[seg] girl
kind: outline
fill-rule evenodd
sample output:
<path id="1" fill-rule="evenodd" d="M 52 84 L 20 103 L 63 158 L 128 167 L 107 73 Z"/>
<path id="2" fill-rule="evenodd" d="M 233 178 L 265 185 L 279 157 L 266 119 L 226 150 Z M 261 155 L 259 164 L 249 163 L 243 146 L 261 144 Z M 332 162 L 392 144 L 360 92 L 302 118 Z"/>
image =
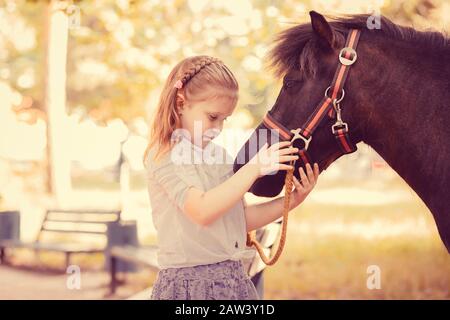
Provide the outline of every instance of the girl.
<path id="1" fill-rule="evenodd" d="M 176 65 L 169 75 L 162 92 L 150 133 L 150 141 L 144 156 L 148 177 L 148 188 L 153 222 L 157 231 L 159 271 L 153 289 L 151 299 L 259 299 L 256 289 L 244 270 L 241 259 L 251 258 L 255 252 L 246 247 L 246 232 L 259 228 L 282 216 L 283 196 L 262 204 L 246 206 L 243 196 L 257 178 L 278 170 L 292 169 L 286 162 L 297 158 L 298 149 L 290 146 L 290 142 L 280 142 L 270 146 L 264 145 L 252 159 L 233 175 L 233 160 L 224 149 L 211 141 L 222 130 L 223 122 L 234 111 L 238 97 L 238 83 L 230 70 L 217 58 L 206 56 L 195 56 L 184 59 Z M 291 210 L 299 205 L 315 185 L 319 173 L 317 163 L 313 170 L 309 165 L 306 173 L 300 168 L 301 183 L 295 178 L 291 197 Z"/>

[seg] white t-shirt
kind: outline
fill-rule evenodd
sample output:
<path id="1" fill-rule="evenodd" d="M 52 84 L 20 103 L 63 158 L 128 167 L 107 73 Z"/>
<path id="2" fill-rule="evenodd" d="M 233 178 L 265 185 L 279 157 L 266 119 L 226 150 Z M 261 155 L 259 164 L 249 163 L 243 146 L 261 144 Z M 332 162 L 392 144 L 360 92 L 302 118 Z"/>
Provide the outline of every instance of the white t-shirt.
<path id="1" fill-rule="evenodd" d="M 203 149 L 197 146 L 187 139 L 183 137 L 175 146 L 156 163 L 152 158 L 154 150 L 150 150 L 147 159 L 147 176 L 149 197 L 152 210 L 152 220 L 157 231 L 158 253 L 158 262 L 161 269 L 176 267 L 186 267 L 214 263 L 230 259 L 231 260 L 252 259 L 256 250 L 246 247 L 246 224 L 244 211 L 245 203 L 244 198 L 236 203 L 233 207 L 214 222 L 206 226 L 202 226 L 192 221 L 182 210 L 187 190 L 192 186 L 204 191 L 208 190 L 220 184 L 233 175 L 233 160 L 226 150 L 212 141 Z"/>

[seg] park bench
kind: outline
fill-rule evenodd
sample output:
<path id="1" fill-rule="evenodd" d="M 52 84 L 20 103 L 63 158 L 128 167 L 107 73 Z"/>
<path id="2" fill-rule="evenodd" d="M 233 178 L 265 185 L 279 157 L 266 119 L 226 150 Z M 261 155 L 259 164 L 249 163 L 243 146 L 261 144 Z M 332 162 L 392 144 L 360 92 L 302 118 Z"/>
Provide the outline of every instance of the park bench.
<path id="1" fill-rule="evenodd" d="M 109 210 L 85 209 L 81 210 L 47 209 L 46 213 L 37 237 L 36 241 L 32 242 L 23 242 L 19 240 L 6 240 L 0 241 L 0 264 L 6 262 L 6 250 L 21 248 L 27 248 L 37 251 L 51 251 L 65 253 L 66 270 L 70 264 L 70 259 L 72 254 L 87 254 L 100 253 L 104 252 L 107 244 L 107 231 L 109 223 L 119 223 L 120 220 L 121 210 Z M 101 237 L 103 241 L 94 241 L 92 237 Z M 88 241 L 83 241 L 82 236 L 90 236 Z M 53 240 L 48 238 L 53 235 Z"/>
<path id="2" fill-rule="evenodd" d="M 155 272 L 157 272 L 159 269 L 157 261 L 157 246 L 137 246 L 128 245 L 124 246 L 113 246 L 109 249 L 110 269 L 110 293 L 114 294 L 118 285 L 117 277 L 118 265 L 118 261 L 130 262 L 149 269 Z"/>
<path id="3" fill-rule="evenodd" d="M 159 269 L 157 261 L 157 246 L 133 246 L 127 245 L 125 246 L 113 246 L 109 249 L 110 269 L 110 294 L 115 294 L 118 285 L 117 274 L 117 267 L 118 261 L 130 262 L 148 268 L 156 273 Z M 263 247 L 266 254 L 270 256 L 274 244 L 279 236 L 281 228 L 281 220 L 279 220 L 257 230 L 256 237 Z M 266 266 L 262 261 L 257 253 L 252 260 L 246 264 L 247 271 L 255 286 L 261 298 L 263 298 L 263 272 Z M 149 299 L 150 295 L 148 295 L 149 289 L 137 294 L 129 299 L 138 299 L 145 298 Z"/>

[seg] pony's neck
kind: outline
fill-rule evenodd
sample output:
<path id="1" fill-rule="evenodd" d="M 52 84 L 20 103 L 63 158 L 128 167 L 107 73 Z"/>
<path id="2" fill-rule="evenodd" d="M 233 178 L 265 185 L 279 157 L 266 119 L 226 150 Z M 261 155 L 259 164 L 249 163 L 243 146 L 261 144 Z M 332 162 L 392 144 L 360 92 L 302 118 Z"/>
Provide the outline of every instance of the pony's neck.
<path id="1" fill-rule="evenodd" d="M 366 75 L 361 75 L 367 85 L 357 100 L 362 101 L 359 121 L 364 124 L 360 139 L 375 149 L 398 174 L 413 188 L 434 214 L 448 209 L 450 197 L 443 196 L 450 191 L 450 173 L 448 162 L 450 158 L 450 121 L 449 110 L 450 67 L 447 61 L 450 53 L 449 48 L 418 47 L 411 43 L 388 39 L 376 38 L 372 43 L 368 39 L 361 54 L 367 54 Z"/>

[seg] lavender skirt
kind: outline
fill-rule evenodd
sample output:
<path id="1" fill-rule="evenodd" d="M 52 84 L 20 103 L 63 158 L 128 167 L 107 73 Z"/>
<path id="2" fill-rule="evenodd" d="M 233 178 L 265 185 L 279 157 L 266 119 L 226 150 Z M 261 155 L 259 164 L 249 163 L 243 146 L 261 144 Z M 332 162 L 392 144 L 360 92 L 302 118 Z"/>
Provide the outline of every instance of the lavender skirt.
<path id="1" fill-rule="evenodd" d="M 152 300 L 258 300 L 259 296 L 253 283 L 245 272 L 244 267 L 241 261 L 226 260 L 221 262 L 205 265 L 200 265 L 191 267 L 173 268 L 164 269 L 159 271 L 153 289 L 151 297 Z"/>

